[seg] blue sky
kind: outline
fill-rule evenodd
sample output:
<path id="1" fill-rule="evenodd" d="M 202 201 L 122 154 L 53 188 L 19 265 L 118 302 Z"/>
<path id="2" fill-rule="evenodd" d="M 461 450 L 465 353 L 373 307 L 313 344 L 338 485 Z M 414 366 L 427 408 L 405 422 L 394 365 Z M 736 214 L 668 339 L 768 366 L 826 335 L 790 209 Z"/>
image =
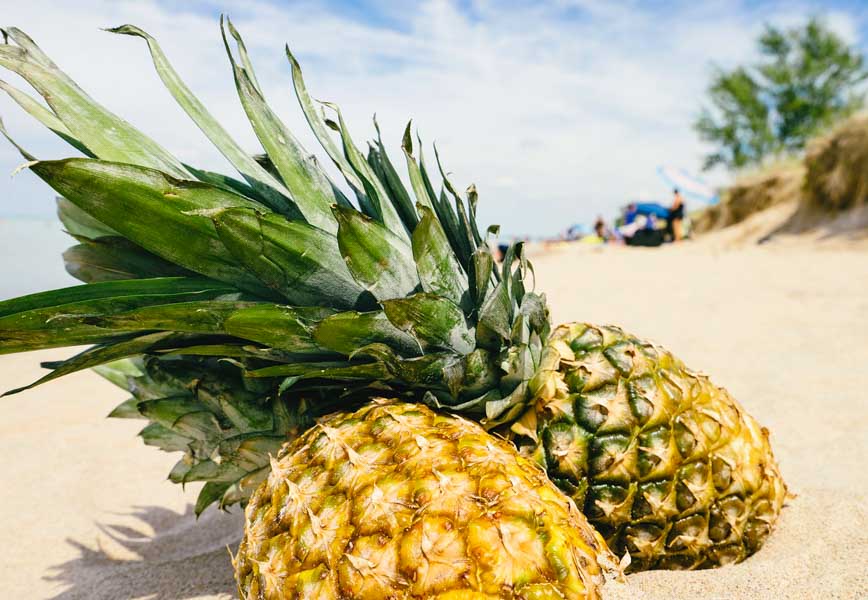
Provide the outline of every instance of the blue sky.
<path id="1" fill-rule="evenodd" d="M 155 76 L 144 44 L 134 38 L 113 36 L 98 29 L 129 22 L 139 25 L 158 38 L 180 74 L 230 132 L 251 152 L 261 151 L 237 101 L 216 22 L 221 11 L 229 13 L 245 38 L 268 99 L 309 149 L 317 149 L 293 97 L 282 47 L 287 41 L 299 57 L 314 97 L 340 103 L 358 143 L 372 135 L 371 116 L 376 111 L 388 147 L 398 157 L 400 136 L 407 119 L 413 118 L 427 143 L 436 140 L 448 169 L 462 188 L 473 182 L 479 187 L 482 222 L 500 222 L 507 234 L 552 234 L 600 214 L 613 215 L 617 207 L 636 197 L 665 198 L 668 189 L 656 176 L 656 166 L 667 163 L 697 172 L 704 149 L 689 127 L 700 105 L 712 64 L 730 65 L 753 59 L 755 38 L 765 21 L 788 27 L 819 13 L 843 36 L 865 48 L 868 41 L 868 4 L 861 2 L 610 2 L 602 0 L 509 1 L 335 2 L 198 2 L 80 0 L 74 3 L 35 1 L 3 7 L 4 24 L 22 27 L 93 97 L 159 141 L 183 160 L 211 169 L 232 170 L 176 105 Z M 7 144 L 0 145 L 0 216 L 50 217 L 53 193 L 28 172 L 7 176 L 23 161 Z M 15 138 L 40 158 L 59 158 L 73 153 L 5 98 L 0 98 L 0 115 Z M 717 185 L 727 180 L 727 173 L 713 172 L 706 177 Z M 26 88 L 16 77 L 2 73 L 4 79 Z"/>

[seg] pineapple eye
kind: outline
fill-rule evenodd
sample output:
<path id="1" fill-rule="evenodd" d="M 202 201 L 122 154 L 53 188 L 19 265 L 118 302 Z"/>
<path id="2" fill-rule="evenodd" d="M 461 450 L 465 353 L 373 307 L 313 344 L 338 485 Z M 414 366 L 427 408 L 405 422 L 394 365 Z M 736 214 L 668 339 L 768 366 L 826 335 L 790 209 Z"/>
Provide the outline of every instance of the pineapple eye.
<path id="1" fill-rule="evenodd" d="M 582 392 L 590 376 L 590 372 L 583 364 L 577 368 L 567 371 L 564 377 L 564 381 L 571 393 L 578 393 Z"/>
<path id="2" fill-rule="evenodd" d="M 642 433 L 639 437 L 639 450 L 638 461 L 639 473 L 641 477 L 646 477 L 655 470 L 653 477 L 668 476 L 674 472 L 674 458 L 670 449 L 672 431 L 665 427 L 660 427 Z"/>
<path id="3" fill-rule="evenodd" d="M 671 374 L 664 371 L 661 374 L 660 381 L 662 389 L 673 405 L 677 407 L 682 401 L 684 397 L 684 384 L 678 379 Z"/>
<path id="4" fill-rule="evenodd" d="M 630 407 L 629 394 L 624 380 L 603 386 L 593 391 L 577 396 L 574 410 L 578 421 L 589 429 L 602 433 L 622 432 L 627 433 L 631 432 L 636 425 L 636 419 Z"/>
<path id="5" fill-rule="evenodd" d="M 628 382 L 628 393 L 632 411 L 640 425 L 643 426 L 648 422 L 654 413 L 654 405 L 649 398 L 654 397 L 656 390 L 656 386 L 653 378 L 647 376 Z"/>
<path id="6" fill-rule="evenodd" d="M 722 566 L 735 563 L 743 559 L 744 557 L 744 549 L 742 544 L 738 543 L 739 544 L 733 544 L 719 548 L 715 548 L 711 550 L 710 554 L 716 562 L 718 564 Z"/>
<path id="7" fill-rule="evenodd" d="M 710 542 L 704 535 L 708 525 L 707 521 L 704 515 L 700 514 L 696 514 L 691 516 L 677 520 L 673 525 L 670 531 L 669 537 L 668 546 L 674 550 L 686 549 L 696 552 L 711 544 Z"/>
<path id="8" fill-rule="evenodd" d="M 592 397 L 588 396 L 577 396 L 576 402 L 575 413 L 579 422 L 590 430 L 595 431 L 607 420 L 609 412 L 607 407 Z"/>
<path id="9" fill-rule="evenodd" d="M 649 503 L 641 493 L 634 502 L 631 515 L 634 520 L 638 520 L 653 515 L 653 509 Z"/>
<path id="10" fill-rule="evenodd" d="M 581 334 L 570 342 L 570 346 L 573 351 L 577 353 L 582 353 L 594 348 L 601 346 L 603 342 L 603 338 L 602 334 L 598 329 L 591 327 L 587 327 Z"/>
<path id="11" fill-rule="evenodd" d="M 693 434 L 685 425 L 680 422 L 676 422 L 674 429 L 676 438 L 676 443 L 678 450 L 682 457 L 687 458 L 693 454 L 697 444 L 696 439 Z"/>
<path id="12" fill-rule="evenodd" d="M 709 514 L 709 535 L 716 544 L 726 540 L 735 533 L 736 538 L 740 538 L 743 525 L 743 520 L 742 516 L 745 512 L 745 506 L 743 501 L 736 496 L 729 496 L 715 503 L 712 507 Z"/>
<path id="13" fill-rule="evenodd" d="M 544 446 L 546 450 L 546 462 L 556 475 L 566 478 L 574 483 L 585 477 L 588 467 L 588 452 L 587 448 L 589 435 L 576 425 L 565 422 L 559 422 L 551 425 L 544 430 Z"/>
<path id="14" fill-rule="evenodd" d="M 664 540 L 665 534 L 664 528 L 658 525 L 649 523 L 644 523 L 640 525 L 628 527 L 625 533 L 625 538 L 627 542 L 627 548 L 632 556 L 643 557 L 643 556 L 652 557 L 659 553 L 659 547 Z"/>
<path id="15" fill-rule="evenodd" d="M 687 486 L 680 482 L 677 485 L 676 500 L 676 504 L 679 511 L 686 511 L 696 504 L 696 498 Z"/>
<path id="16" fill-rule="evenodd" d="M 722 426 L 713 416 L 698 414 L 697 419 L 704 437 L 712 444 L 718 440 L 721 434 Z"/>
<path id="17" fill-rule="evenodd" d="M 732 479 L 732 470 L 728 463 L 719 457 L 715 457 L 712 461 L 712 474 L 715 487 L 719 490 L 724 490 L 730 486 Z"/>
<path id="18" fill-rule="evenodd" d="M 591 474 L 594 479 L 629 483 L 631 467 L 635 468 L 635 464 L 637 451 L 628 435 L 617 434 L 596 437 L 591 444 L 591 458 L 589 464 Z"/>
<path id="19" fill-rule="evenodd" d="M 596 485 L 591 486 L 585 506 L 585 511 L 591 519 L 614 523 L 620 522 L 624 517 L 631 514 L 634 494 L 632 488 L 616 485 Z"/>
<path id="20" fill-rule="evenodd" d="M 633 369 L 633 361 L 636 350 L 632 343 L 619 343 L 605 349 L 603 353 L 609 362 L 625 377 L 629 377 Z"/>
<path id="21" fill-rule="evenodd" d="M 669 479 L 641 484 L 634 505 L 634 518 L 652 516 L 655 522 L 662 523 L 676 513 L 674 502 L 673 483 Z"/>
<path id="22" fill-rule="evenodd" d="M 763 544 L 770 532 L 770 525 L 766 521 L 759 519 L 750 519 L 745 529 L 744 539 L 745 545 L 750 553 L 756 552 Z"/>

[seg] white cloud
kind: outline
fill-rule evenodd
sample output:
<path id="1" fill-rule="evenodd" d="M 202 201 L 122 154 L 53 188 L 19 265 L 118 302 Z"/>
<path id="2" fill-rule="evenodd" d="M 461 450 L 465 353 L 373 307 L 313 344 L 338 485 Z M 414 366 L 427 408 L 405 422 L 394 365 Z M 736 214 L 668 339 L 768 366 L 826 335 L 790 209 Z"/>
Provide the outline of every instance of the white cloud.
<path id="1" fill-rule="evenodd" d="M 314 96 L 341 104 L 358 144 L 373 133 L 369 118 L 376 112 L 394 160 L 400 159 L 399 138 L 407 119 L 412 117 L 428 143 L 436 136 L 444 161 L 461 186 L 476 182 L 480 190 L 482 222 L 502 222 L 507 233 L 550 234 L 600 213 L 609 214 L 642 191 L 665 197 L 666 190 L 654 172 L 662 162 L 697 171 L 703 149 L 689 127 L 701 101 L 711 62 L 731 64 L 751 57 L 754 39 L 765 20 L 788 23 L 812 13 L 811 6 L 773 5 L 758 9 L 726 3 L 688 3 L 666 10 L 592 0 L 521 4 L 479 0 L 466 12 L 447 1 L 428 1 L 409 11 L 407 3 L 381 4 L 393 28 L 368 24 L 314 2 L 293 3 L 286 8 L 260 2 L 225 6 L 244 36 L 269 100 L 310 150 L 316 147 L 292 95 L 283 44 L 288 41 L 300 59 Z M 133 22 L 156 36 L 187 83 L 247 149 L 259 148 L 238 104 L 214 15 L 172 11 L 155 1 L 117 2 L 86 0 L 73 3 L 31 1 L 4 7 L 3 19 L 25 30 L 94 97 L 148 133 L 186 161 L 226 170 L 228 166 L 173 102 L 154 73 L 143 41 L 101 32 L 97 28 Z M 0 214 L 49 214 L 51 193 L 26 172 L 12 180 L 0 175 Z M 3 98 L 0 109 L 13 135 L 40 157 L 62 156 L 67 149 Z M 835 29 L 856 40 L 858 29 L 854 16 L 837 12 L 827 15 Z M 0 146 L 0 174 L 10 172 L 21 160 L 6 146 Z"/>

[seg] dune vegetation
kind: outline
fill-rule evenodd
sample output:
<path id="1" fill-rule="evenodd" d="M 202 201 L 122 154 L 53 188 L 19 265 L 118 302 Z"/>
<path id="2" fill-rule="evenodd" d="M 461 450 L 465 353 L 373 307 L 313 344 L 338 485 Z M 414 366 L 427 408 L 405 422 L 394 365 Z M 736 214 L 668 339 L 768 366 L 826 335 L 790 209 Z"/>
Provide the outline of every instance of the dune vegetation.
<path id="1" fill-rule="evenodd" d="M 759 169 L 738 175 L 732 185 L 721 191 L 721 202 L 693 215 L 693 231 L 700 234 L 721 229 L 741 223 L 755 214 L 780 205 L 788 205 L 791 210 L 778 212 L 783 216 L 774 232 L 802 232 L 823 227 L 832 222 L 847 222 L 847 230 L 864 229 L 868 224 L 865 214 L 868 203 L 868 113 L 862 112 L 845 119 L 829 131 L 810 140 L 801 156 L 779 160 L 765 165 Z"/>

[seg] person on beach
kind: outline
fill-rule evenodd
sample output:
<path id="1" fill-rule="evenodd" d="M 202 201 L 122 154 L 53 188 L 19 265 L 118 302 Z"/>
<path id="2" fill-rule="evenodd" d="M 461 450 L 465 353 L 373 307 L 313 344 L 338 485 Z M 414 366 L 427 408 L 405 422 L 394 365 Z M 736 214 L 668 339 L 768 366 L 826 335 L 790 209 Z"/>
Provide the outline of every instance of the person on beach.
<path id="1" fill-rule="evenodd" d="M 678 189 L 677 187 L 673 191 L 673 201 L 669 213 L 667 226 L 667 230 L 673 242 L 680 241 L 683 237 L 684 201 Z"/>
<path id="2" fill-rule="evenodd" d="M 604 219 L 601 214 L 599 215 L 594 225 L 594 230 L 596 235 L 604 242 L 608 241 L 611 236 Z"/>

